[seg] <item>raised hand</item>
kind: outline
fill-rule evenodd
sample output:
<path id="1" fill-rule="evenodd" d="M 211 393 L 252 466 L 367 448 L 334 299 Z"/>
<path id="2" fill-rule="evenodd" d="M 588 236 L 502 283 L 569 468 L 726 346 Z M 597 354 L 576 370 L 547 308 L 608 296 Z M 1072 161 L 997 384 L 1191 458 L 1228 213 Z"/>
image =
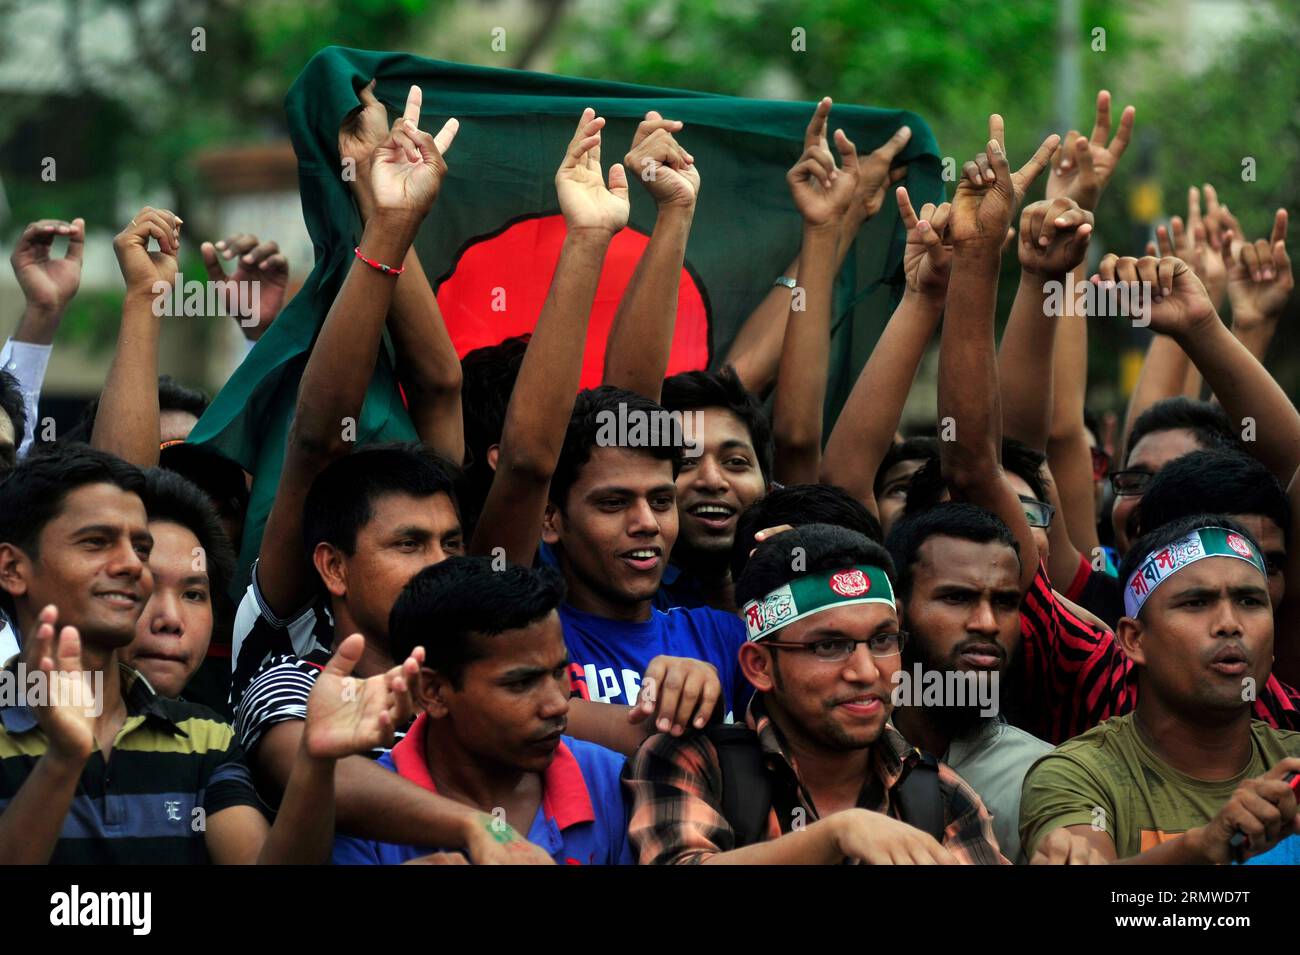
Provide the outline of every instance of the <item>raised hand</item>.
<path id="1" fill-rule="evenodd" d="M 447 173 L 447 167 L 444 157 L 451 146 L 459 127 L 459 120 L 448 119 L 436 137 L 418 128 L 423 94 L 418 86 L 411 86 L 403 114 L 393 125 L 386 139 L 375 148 L 372 158 L 370 181 L 376 209 L 423 217 L 435 201 Z"/>
<path id="2" fill-rule="evenodd" d="M 1004 150 L 1004 125 L 1001 115 L 992 114 L 989 119 L 990 140 L 985 151 L 965 164 L 953 199 L 949 230 L 954 248 L 999 252 L 1006 242 L 1012 218 L 1027 189 L 1042 172 L 1060 141 L 1059 134 L 1050 134 L 1030 159 L 1015 173 L 1011 172 Z"/>
<path id="3" fill-rule="evenodd" d="M 1157 242 L 1147 244 L 1147 255 L 1176 256 L 1188 263 L 1205 286 L 1217 310 L 1221 306 L 1225 296 L 1227 283 L 1227 272 L 1219 250 L 1222 245 L 1212 243 L 1207 225 L 1208 218 L 1203 218 L 1201 213 L 1200 192 L 1194 185 L 1188 189 L 1188 216 L 1186 226 L 1180 216 L 1172 216 L 1168 230 L 1163 226 L 1157 227 Z M 1215 233 L 1217 243 L 1223 234 L 1221 230 Z M 1212 187 L 1207 185 L 1207 193 Z"/>
<path id="4" fill-rule="evenodd" d="M 1285 243 L 1289 217 L 1285 209 L 1277 209 L 1270 239 L 1246 242 L 1229 232 L 1230 241 L 1223 244 L 1220 256 L 1227 271 L 1227 282 L 1234 328 L 1247 328 L 1278 320 L 1294 288 L 1294 279 Z"/>
<path id="5" fill-rule="evenodd" d="M 391 745 L 396 727 L 408 720 L 413 709 L 408 687 L 418 674 L 424 648 L 417 648 L 405 662 L 383 674 L 365 679 L 353 678 L 351 674 L 365 649 L 364 636 L 354 633 L 344 640 L 317 679 L 309 696 L 303 742 L 309 756 L 317 759 L 340 758 Z"/>
<path id="6" fill-rule="evenodd" d="M 858 158 L 859 173 L 855 192 L 846 219 L 846 228 L 854 232 L 879 212 L 885 201 L 887 187 L 902 180 L 908 173 L 908 165 L 892 166 L 893 161 L 906 146 L 912 136 L 911 128 L 903 125 L 886 142 L 873 151 Z"/>
<path id="7" fill-rule="evenodd" d="M 1148 256 L 1143 258 L 1123 257 L 1110 253 L 1102 259 L 1098 272 L 1092 279 L 1105 293 L 1113 283 L 1125 282 L 1128 289 L 1139 282 L 1145 298 L 1149 294 L 1149 322 L 1151 330 L 1177 338 L 1192 334 L 1206 323 L 1217 319 L 1217 314 L 1205 288 L 1186 263 L 1174 257 L 1159 258 Z"/>
<path id="8" fill-rule="evenodd" d="M 1136 108 L 1127 105 L 1121 115 L 1119 130 L 1111 141 L 1111 99 L 1108 91 L 1103 90 L 1098 93 L 1094 127 L 1090 138 L 1086 139 L 1078 131 L 1070 130 L 1065 141 L 1055 152 L 1052 159 L 1053 170 L 1046 183 L 1046 196 L 1049 200 L 1061 197 L 1071 198 L 1086 210 L 1093 211 L 1131 139 Z"/>
<path id="9" fill-rule="evenodd" d="M 1022 271 L 1045 277 L 1063 276 L 1079 265 L 1086 256 L 1089 238 L 1093 227 L 1093 215 L 1070 198 L 1060 197 L 1055 199 L 1036 202 L 1025 207 L 1021 215 L 1018 249 Z"/>
<path id="10" fill-rule="evenodd" d="M 81 642 L 76 627 L 67 626 L 60 628 L 56 639 L 58 612 L 54 605 L 47 605 L 38 616 L 38 626 L 28 657 L 48 680 L 45 706 L 32 707 L 35 719 L 47 738 L 49 753 L 71 762 L 85 762 L 96 746 L 95 724 L 103 703 L 96 698 L 90 672 L 82 669 Z"/>
<path id="11" fill-rule="evenodd" d="M 952 205 L 946 202 L 936 206 L 932 203 L 923 204 L 919 218 L 913 208 L 906 188 L 899 186 L 895 192 L 901 219 L 907 231 L 907 242 L 903 256 L 903 269 L 910 291 L 941 299 L 946 295 L 953 248 L 947 242 L 947 227 Z"/>
<path id="12" fill-rule="evenodd" d="M 860 175 L 859 160 L 854 146 L 841 129 L 836 130 L 834 136 L 841 163 L 838 169 L 828 146 L 826 135 L 828 117 L 832 104 L 830 96 L 820 101 L 806 130 L 804 151 L 786 176 L 796 206 L 807 227 L 839 226 L 854 199 Z"/>
<path id="13" fill-rule="evenodd" d="M 676 141 L 673 134 L 682 130 L 682 121 L 664 119 L 658 111 L 650 110 L 638 126 L 631 147 L 624 160 L 625 169 L 640 180 L 660 208 L 673 205 L 693 210 L 700 188 L 700 176 L 693 157 Z"/>
<path id="14" fill-rule="evenodd" d="M 201 243 L 200 250 L 208 277 L 215 282 L 246 283 L 256 282 L 259 286 L 259 325 L 269 325 L 283 305 L 287 289 L 289 274 L 288 262 L 275 241 L 260 242 L 257 236 L 250 234 L 239 234 L 214 243 Z M 235 259 L 235 272 L 228 277 L 221 262 L 227 260 Z M 229 314 L 234 314 L 233 308 L 228 308 Z"/>
<path id="15" fill-rule="evenodd" d="M 113 244 L 115 254 L 129 293 L 152 294 L 154 285 L 158 282 L 170 284 L 174 281 L 178 267 L 179 233 L 182 220 L 171 212 L 145 206 L 114 239 Z M 149 251 L 148 246 L 151 238 L 158 243 L 158 251 Z"/>
<path id="16" fill-rule="evenodd" d="M 362 104 L 347 115 L 340 127 L 338 141 L 342 176 L 345 162 L 350 167 L 347 179 L 358 204 L 363 222 L 373 213 L 374 199 L 371 190 L 371 169 L 374 152 L 388 137 L 389 127 L 386 108 L 373 93 L 377 81 L 373 79 L 357 93 Z"/>
<path id="17" fill-rule="evenodd" d="M 20 236 L 10 260 L 16 278 L 23 292 L 27 307 L 49 313 L 61 313 L 77 292 L 81 276 L 85 233 L 85 219 L 77 218 L 69 222 L 59 220 L 45 219 L 29 224 Z M 63 259 L 52 258 L 50 254 L 54 239 L 63 236 L 68 237 L 68 246 Z"/>
<path id="18" fill-rule="evenodd" d="M 627 176 L 622 164 L 616 163 L 609 168 L 607 188 L 600 164 L 601 130 L 606 122 L 604 118 L 596 116 L 594 109 L 589 107 L 584 110 L 555 179 L 557 195 L 569 232 L 595 232 L 612 236 L 626 225 L 630 209 Z"/>

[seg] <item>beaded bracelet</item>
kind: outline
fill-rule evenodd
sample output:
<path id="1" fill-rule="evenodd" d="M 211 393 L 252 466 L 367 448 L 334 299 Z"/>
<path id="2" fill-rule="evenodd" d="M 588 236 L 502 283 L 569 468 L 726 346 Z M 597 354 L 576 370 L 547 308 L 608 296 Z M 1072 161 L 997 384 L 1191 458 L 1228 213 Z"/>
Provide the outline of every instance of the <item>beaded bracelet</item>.
<path id="1" fill-rule="evenodd" d="M 354 249 L 356 257 L 368 265 L 380 271 L 385 274 L 396 275 L 402 274 L 405 270 L 405 266 L 395 268 L 381 263 L 375 260 L 368 258 L 362 254 L 359 246 Z"/>

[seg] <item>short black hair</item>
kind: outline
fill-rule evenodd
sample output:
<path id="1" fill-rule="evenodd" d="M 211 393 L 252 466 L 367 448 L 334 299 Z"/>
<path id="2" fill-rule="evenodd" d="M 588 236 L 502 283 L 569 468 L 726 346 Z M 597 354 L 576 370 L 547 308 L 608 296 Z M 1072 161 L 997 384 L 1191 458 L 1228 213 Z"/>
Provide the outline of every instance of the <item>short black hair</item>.
<path id="1" fill-rule="evenodd" d="M 146 470 L 143 497 L 149 520 L 175 523 L 191 531 L 197 538 L 203 554 L 214 600 L 225 595 L 234 571 L 235 556 L 231 545 L 220 522 L 217 511 L 209 497 L 198 485 L 173 471 L 159 467 Z"/>
<path id="2" fill-rule="evenodd" d="M 16 462 L 16 452 L 23 442 L 26 426 L 26 408 L 21 386 L 16 377 L 7 371 L 0 371 L 0 408 L 10 419 L 14 432 L 14 447 L 15 457 L 13 461 L 4 462 L 4 470 L 9 470 Z"/>
<path id="3" fill-rule="evenodd" d="M 37 557 L 39 538 L 45 526 L 62 512 L 65 499 L 72 492 L 86 485 L 109 484 L 144 498 L 145 477 L 139 468 L 111 454 L 85 445 L 41 445 L 20 462 L 0 484 L 0 541 L 17 546 L 30 556 Z"/>
<path id="4" fill-rule="evenodd" d="M 1003 438 L 1001 451 L 1002 467 L 1006 472 L 1016 475 L 1025 481 L 1036 500 L 1048 502 L 1046 485 L 1040 470 L 1046 459 L 1046 455 L 1012 438 Z M 918 513 L 939 504 L 947 486 L 942 474 L 940 459 L 936 456 L 927 460 L 914 475 L 908 489 L 904 511 L 905 515 Z"/>
<path id="5" fill-rule="evenodd" d="M 731 412 L 744 423 L 755 451 L 764 481 L 770 484 L 773 466 L 774 442 L 771 424 L 766 412 L 757 397 L 744 386 L 732 366 L 727 365 L 716 371 L 687 371 L 665 378 L 662 388 L 660 403 L 668 411 L 684 411 L 718 407 Z"/>
<path id="6" fill-rule="evenodd" d="M 1263 553 L 1257 541 L 1240 523 L 1223 514 L 1199 513 L 1174 519 L 1139 537 L 1122 559 L 1118 571 L 1118 579 L 1125 588 L 1129 578 L 1152 552 L 1180 540 L 1196 530 L 1207 527 L 1221 527 L 1235 532 L 1248 540 L 1258 553 Z"/>
<path id="7" fill-rule="evenodd" d="M 738 518 L 731 556 L 732 581 L 738 579 L 755 545 L 754 536 L 760 530 L 785 524 L 797 527 L 812 524 L 826 524 L 847 528 L 879 543 L 884 541 L 880 523 L 861 502 L 840 487 L 820 484 L 787 485 L 772 491 L 749 506 Z"/>
<path id="8" fill-rule="evenodd" d="M 159 466 L 181 475 L 205 493 L 222 518 L 240 518 L 246 513 L 249 497 L 249 492 L 242 467 L 238 463 L 205 445 L 183 442 L 161 449 Z"/>
<path id="9" fill-rule="evenodd" d="M 167 374 L 161 374 L 158 379 L 159 414 L 171 411 L 189 412 L 200 419 L 211 401 L 204 391 L 183 385 Z M 61 440 L 65 442 L 90 442 L 101 398 L 97 397 L 87 403 L 77 424 L 63 435 Z"/>
<path id="10" fill-rule="evenodd" d="M 1185 429 L 1191 431 L 1201 448 L 1228 448 L 1243 450 L 1238 436 L 1226 412 L 1222 407 L 1211 402 L 1177 396 L 1160 400 L 1143 411 L 1137 418 L 1132 426 L 1124 453 L 1124 467 L 1139 441 L 1147 435 L 1154 432 Z"/>
<path id="11" fill-rule="evenodd" d="M 603 384 L 597 388 L 581 391 L 577 396 L 554 473 L 549 488 L 549 499 L 561 512 L 565 511 L 569 492 L 582 469 L 589 461 L 608 415 L 614 416 L 613 420 L 620 420 L 620 404 L 628 414 L 645 415 L 649 421 L 660 421 L 668 412 L 661 405 L 635 392 Z M 657 459 L 671 461 L 674 481 L 680 471 L 683 458 L 682 435 L 680 429 L 674 429 L 673 440 L 667 443 L 651 443 L 631 449 Z"/>
<path id="12" fill-rule="evenodd" d="M 526 334 L 507 338 L 496 344 L 471 350 L 461 360 L 462 385 L 461 401 L 466 457 L 461 499 L 463 518 L 472 524 L 476 522 L 494 478 L 494 472 L 488 460 L 488 449 L 501 441 L 508 406 L 531 336 Z"/>
<path id="13" fill-rule="evenodd" d="M 936 437 L 929 436 L 907 437 L 902 441 L 891 444 L 879 466 L 873 481 L 873 493 L 878 499 L 882 492 L 887 472 L 901 462 L 915 460 L 927 461 L 939 459 L 939 443 Z"/>
<path id="14" fill-rule="evenodd" d="M 801 577 L 863 564 L 881 567 L 892 581 L 894 577 L 894 566 L 889 554 L 883 546 L 861 534 L 843 527 L 826 524 L 810 524 L 780 533 L 760 544 L 745 566 L 735 587 L 736 604 L 742 607 L 751 600 L 761 599 L 773 590 Z M 795 548 L 800 548 L 800 560 L 796 560 Z"/>
<path id="15" fill-rule="evenodd" d="M 426 648 L 425 666 L 446 676 L 459 690 L 465 666 L 484 655 L 473 638 L 477 636 L 495 636 L 532 625 L 556 609 L 564 596 L 564 581 L 559 572 L 549 566 L 535 569 L 509 563 L 503 570 L 494 570 L 492 558 L 477 556 L 455 556 L 419 571 L 405 586 L 390 612 L 388 631 L 393 660 L 404 661 L 417 645 Z"/>
<path id="16" fill-rule="evenodd" d="M 917 562 L 921 546 L 932 537 L 942 536 L 979 543 L 997 542 L 1010 547 L 1020 560 L 1018 542 L 1010 529 L 996 514 L 971 503 L 947 501 L 914 513 L 905 513 L 892 527 L 886 542 L 896 569 L 899 600 L 904 603 L 910 599 L 913 580 L 913 570 Z"/>
<path id="17" fill-rule="evenodd" d="M 1261 463 L 1249 455 L 1228 449 L 1214 449 L 1194 452 L 1170 462 L 1154 476 L 1143 495 L 1139 507 L 1138 532 L 1144 534 L 1176 519 L 1206 512 L 1262 516 L 1276 523 L 1284 535 L 1288 533 L 1292 516 L 1286 493 L 1272 473 Z"/>
<path id="18" fill-rule="evenodd" d="M 357 534 L 373 517 L 375 501 L 386 494 L 405 494 L 423 498 L 445 492 L 456 507 L 455 485 L 457 470 L 451 463 L 426 446 L 416 443 L 395 443 L 366 445 L 331 462 L 314 478 L 303 507 L 303 544 L 308 560 L 318 543 L 325 542 L 350 555 L 355 551 Z"/>

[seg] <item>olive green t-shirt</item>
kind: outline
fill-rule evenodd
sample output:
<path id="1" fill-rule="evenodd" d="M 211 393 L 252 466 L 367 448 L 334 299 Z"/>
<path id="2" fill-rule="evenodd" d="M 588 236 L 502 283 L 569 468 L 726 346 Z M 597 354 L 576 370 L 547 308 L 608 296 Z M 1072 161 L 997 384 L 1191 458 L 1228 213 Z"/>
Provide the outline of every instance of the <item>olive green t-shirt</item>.
<path id="1" fill-rule="evenodd" d="M 1074 825 L 1095 825 L 1110 833 L 1119 859 L 1134 856 L 1213 818 L 1242 781 L 1262 775 L 1283 758 L 1300 755 L 1300 732 L 1275 729 L 1261 721 L 1251 721 L 1252 755 L 1246 768 L 1234 778 L 1215 781 L 1199 780 L 1175 770 L 1153 753 L 1139 736 L 1131 713 L 1104 721 L 1037 760 L 1025 777 L 1020 809 L 1020 832 L 1023 851 L 1031 856 L 1040 838 L 1054 829 Z"/>

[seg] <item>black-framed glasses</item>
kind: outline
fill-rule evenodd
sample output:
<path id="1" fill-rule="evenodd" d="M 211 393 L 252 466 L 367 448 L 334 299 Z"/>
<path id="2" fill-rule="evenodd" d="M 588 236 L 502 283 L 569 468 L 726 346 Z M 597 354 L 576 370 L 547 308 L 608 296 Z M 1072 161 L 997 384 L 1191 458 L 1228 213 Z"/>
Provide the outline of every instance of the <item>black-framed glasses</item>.
<path id="1" fill-rule="evenodd" d="M 1109 473 L 1111 465 L 1111 458 L 1104 448 L 1093 445 L 1090 449 L 1094 480 L 1099 481 L 1104 480 Z"/>
<path id="2" fill-rule="evenodd" d="M 866 643 L 871 657 L 876 658 L 886 658 L 900 654 L 908 638 L 908 633 L 902 630 L 894 632 L 878 633 L 866 638 L 837 637 L 823 639 L 805 643 L 774 641 L 770 640 L 760 641 L 761 646 L 800 651 L 810 652 L 819 660 L 826 662 L 842 662 L 852 656 L 859 644 Z"/>
<path id="3" fill-rule="evenodd" d="M 1050 527 L 1055 511 L 1054 506 L 1047 502 L 1040 501 L 1031 497 L 1019 496 L 1022 504 L 1027 521 L 1031 527 L 1040 528 L 1046 528 Z"/>
<path id="4" fill-rule="evenodd" d="M 1110 481 L 1113 492 L 1117 496 L 1133 496 L 1143 494 L 1154 475 L 1149 471 L 1141 469 L 1129 469 L 1113 472 L 1110 476 Z"/>

